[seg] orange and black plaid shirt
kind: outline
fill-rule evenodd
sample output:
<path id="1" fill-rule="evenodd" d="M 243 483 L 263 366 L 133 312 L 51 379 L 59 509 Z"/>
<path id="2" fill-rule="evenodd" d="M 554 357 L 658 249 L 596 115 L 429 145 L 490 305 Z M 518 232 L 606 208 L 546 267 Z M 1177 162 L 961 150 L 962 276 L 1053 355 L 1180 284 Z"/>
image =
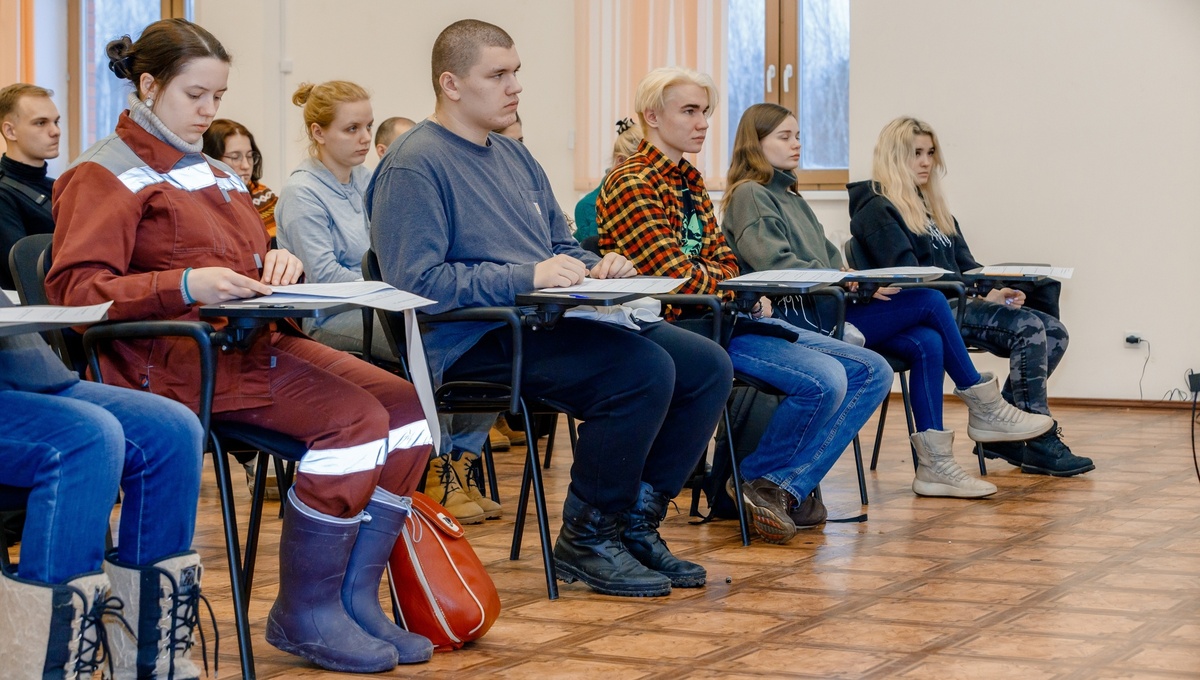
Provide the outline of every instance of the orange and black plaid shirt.
<path id="1" fill-rule="evenodd" d="M 669 276 L 686 280 L 676 293 L 716 295 L 718 283 L 739 274 L 736 258 L 717 226 L 711 201 L 698 170 L 684 158 L 677 166 L 650 143 L 643 141 L 634 155 L 610 172 L 602 185 L 597 201 L 598 245 L 602 253 L 617 252 L 625 256 L 642 275 Z M 679 192 L 681 188 L 691 193 L 691 203 L 702 230 L 699 247 L 685 249 L 684 208 Z"/>

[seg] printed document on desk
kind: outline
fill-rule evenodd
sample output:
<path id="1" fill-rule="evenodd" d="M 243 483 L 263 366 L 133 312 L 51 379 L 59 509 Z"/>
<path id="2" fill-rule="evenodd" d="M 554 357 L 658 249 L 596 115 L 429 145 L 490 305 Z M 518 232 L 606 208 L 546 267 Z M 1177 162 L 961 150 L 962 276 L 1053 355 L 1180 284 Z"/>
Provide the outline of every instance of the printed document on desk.
<path id="1" fill-rule="evenodd" d="M 385 283 L 369 281 L 326 284 L 299 284 L 288 286 L 275 286 L 272 295 L 247 300 L 223 303 L 224 307 L 235 306 L 250 307 L 266 304 L 286 304 L 341 301 L 392 312 L 397 312 L 432 305 L 435 301 L 397 289 Z"/>
<path id="2" fill-rule="evenodd" d="M 9 307 L 0 307 L 0 323 L 12 323 L 16 322 L 31 323 L 60 323 L 72 325 L 80 325 L 98 322 L 105 319 L 108 308 L 113 304 L 109 302 L 89 306 L 73 307 L 40 305 Z"/>
<path id="3" fill-rule="evenodd" d="M 582 283 L 573 286 L 541 289 L 534 293 L 555 294 L 578 294 L 620 292 L 652 295 L 670 293 L 682 285 L 683 279 L 668 277 L 640 277 L 604 279 L 587 279 Z"/>
<path id="4" fill-rule="evenodd" d="M 883 277 L 914 278 L 925 280 L 932 280 L 952 272 L 938 267 L 919 267 L 903 266 L 901 267 L 893 267 L 859 270 L 847 273 L 846 279 Z"/>
<path id="5" fill-rule="evenodd" d="M 846 278 L 848 272 L 828 269 L 785 269 L 781 270 L 767 270 L 754 272 L 727 279 L 726 283 L 736 284 L 769 282 L 774 283 L 836 283 Z"/>
<path id="6" fill-rule="evenodd" d="M 1073 267 L 1029 266 L 999 265 L 982 267 L 978 274 L 985 276 L 1001 276 L 1008 275 L 1052 277 L 1058 279 L 1072 279 Z"/>

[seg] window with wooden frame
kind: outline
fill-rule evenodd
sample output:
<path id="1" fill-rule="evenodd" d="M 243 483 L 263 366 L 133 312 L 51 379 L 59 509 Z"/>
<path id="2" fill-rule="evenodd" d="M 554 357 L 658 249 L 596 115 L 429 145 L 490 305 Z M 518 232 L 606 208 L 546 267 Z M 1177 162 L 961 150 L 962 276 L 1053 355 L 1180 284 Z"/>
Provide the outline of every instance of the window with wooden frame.
<path id="1" fill-rule="evenodd" d="M 803 147 L 799 177 L 802 188 L 813 190 L 842 190 L 848 179 L 849 0 L 576 0 L 576 188 L 585 192 L 598 184 L 611 161 L 612 144 L 616 136 L 615 122 L 626 116 L 637 117 L 631 106 L 635 87 L 645 73 L 660 66 L 680 65 L 711 74 L 723 96 L 715 109 L 705 150 L 694 161 L 704 175 L 710 190 L 723 190 L 737 124 L 746 107 L 759 102 L 776 102 L 798 113 Z"/>
<path id="2" fill-rule="evenodd" d="M 34 0 L 0 0 L 0 59 L 0 88 L 17 82 L 34 83 Z"/>
<path id="3" fill-rule="evenodd" d="M 146 26 L 160 19 L 177 17 L 191 19 L 193 0 L 72 0 L 68 10 L 68 65 L 71 87 L 68 115 L 70 156 L 74 158 L 97 141 L 113 131 L 120 113 L 127 108 L 128 83 L 115 77 L 109 69 L 105 49 L 109 40 L 128 34 L 135 40 Z"/>

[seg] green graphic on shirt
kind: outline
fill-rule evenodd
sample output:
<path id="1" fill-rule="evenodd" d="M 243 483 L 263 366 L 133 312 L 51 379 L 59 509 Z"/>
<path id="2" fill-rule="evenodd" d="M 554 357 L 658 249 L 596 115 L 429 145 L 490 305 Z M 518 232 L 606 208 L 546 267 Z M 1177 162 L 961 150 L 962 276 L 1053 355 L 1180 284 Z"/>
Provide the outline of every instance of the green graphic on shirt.
<path id="1" fill-rule="evenodd" d="M 703 235 L 703 229 L 700 223 L 698 216 L 694 211 L 685 216 L 681 236 L 682 249 L 687 256 L 695 256 L 699 254 L 701 250 Z"/>

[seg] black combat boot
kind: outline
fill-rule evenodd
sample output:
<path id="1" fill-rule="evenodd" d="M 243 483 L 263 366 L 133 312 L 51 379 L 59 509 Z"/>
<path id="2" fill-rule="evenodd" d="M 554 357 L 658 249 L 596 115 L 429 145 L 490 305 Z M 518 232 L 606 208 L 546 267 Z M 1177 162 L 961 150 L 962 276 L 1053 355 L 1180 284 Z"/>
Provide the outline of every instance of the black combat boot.
<path id="1" fill-rule="evenodd" d="M 1056 422 L 1054 427 L 1047 433 L 1028 441 L 1025 456 L 1020 470 L 1025 473 L 1049 475 L 1059 477 L 1069 477 L 1093 470 L 1095 466 L 1090 458 L 1074 455 L 1061 438 L 1061 431 Z"/>
<path id="2" fill-rule="evenodd" d="M 621 541 L 632 556 L 644 566 L 669 578 L 673 587 L 686 588 L 703 586 L 706 581 L 706 570 L 700 565 L 679 559 L 670 552 L 666 543 L 658 533 L 658 527 L 665 516 L 670 499 L 664 493 L 656 492 L 648 483 L 642 482 L 637 501 L 627 510 L 621 513 Z"/>
<path id="3" fill-rule="evenodd" d="M 619 536 L 619 513 L 605 514 L 581 500 L 569 490 L 564 504 L 563 525 L 555 545 L 554 554 L 558 578 L 568 583 L 580 580 L 601 594 L 640 597 L 669 595 L 671 588 L 671 579 L 644 566 L 627 551 Z"/>

